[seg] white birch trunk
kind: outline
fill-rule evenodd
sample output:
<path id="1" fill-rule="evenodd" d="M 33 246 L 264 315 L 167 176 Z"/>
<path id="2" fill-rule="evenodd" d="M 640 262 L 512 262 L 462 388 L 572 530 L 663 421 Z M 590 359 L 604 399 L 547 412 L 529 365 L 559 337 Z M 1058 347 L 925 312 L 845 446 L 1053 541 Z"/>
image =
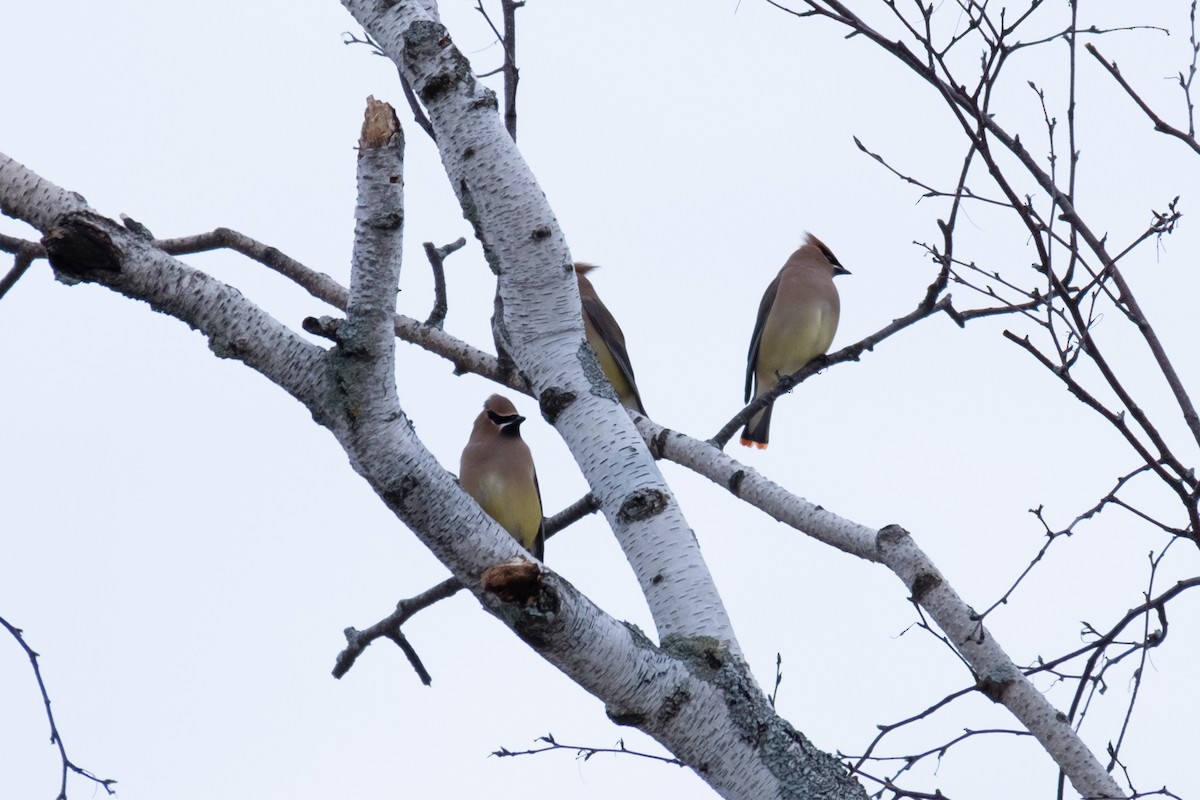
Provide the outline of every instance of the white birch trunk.
<path id="1" fill-rule="evenodd" d="M 850 554 L 888 567 L 912 593 L 912 597 L 933 619 L 973 671 L 978 689 L 993 701 L 1004 705 L 1037 739 L 1083 797 L 1108 800 L 1125 797 L 1117 784 L 1082 740 L 1069 720 L 1035 688 L 906 530 L 894 525 L 876 530 L 844 518 L 796 496 L 754 470 L 708 444 L 642 419 L 638 426 L 659 455 L 697 472 L 778 520 L 822 542 Z"/>
<path id="2" fill-rule="evenodd" d="M 584 338 L 570 253 L 545 197 L 501 123 L 493 94 L 475 82 L 469 65 L 437 22 L 435 1 L 342 1 L 403 71 L 429 112 L 448 175 L 499 276 L 499 335 L 527 384 L 578 460 L 646 595 L 663 647 L 600 610 L 560 577 L 546 570 L 531 604 L 504 602 L 480 588 L 483 571 L 525 552 L 487 516 L 420 443 L 402 410 L 394 374 L 394 334 L 432 343 L 435 350 L 493 375 L 497 368 L 488 355 L 395 316 L 403 206 L 399 139 L 360 152 L 360 185 L 353 274 L 349 292 L 325 278 L 318 289 L 348 308 L 346 321 L 329 329 L 338 346 L 327 351 L 306 341 L 248 301 L 236 290 L 171 258 L 148 240 L 92 212 L 83 201 L 0 154 L 0 208 L 42 230 L 52 260 L 68 280 L 94 281 L 176 317 L 207 336 L 216 355 L 241 360 L 296 397 L 340 440 L 353 465 L 385 502 L 475 596 L 545 658 L 602 701 L 615 721 L 652 735 L 725 797 L 864 797 L 843 767 L 775 715 L 740 657 L 737 641 L 690 529 L 633 423 L 602 378 Z M 1092 798 L 1121 797 L 1120 791 L 1066 721 L 1034 688 L 912 539 L 898 527 L 875 531 L 812 506 L 713 448 L 640 420 L 641 430 L 658 452 L 700 472 L 771 515 L 833 546 L 892 568 L 968 661 L 983 692 L 1009 708 L 1041 742 L 1082 795 Z"/>
<path id="3" fill-rule="evenodd" d="M 244 361 L 301 401 L 340 440 L 354 467 L 396 514 L 478 599 L 540 654 L 604 703 L 616 723 L 635 726 L 654 737 L 725 797 L 864 798 L 864 792 L 835 758 L 814 748 L 801 734 L 775 715 L 741 660 L 710 636 L 677 637 L 673 649 L 660 649 L 635 629 L 607 615 L 558 576 L 545 571 L 536 598 L 530 604 L 506 603 L 482 590 L 479 579 L 487 568 L 524 554 L 517 542 L 489 518 L 419 441 L 391 392 L 372 385 L 390 352 L 397 266 L 391 258 L 366 258 L 354 268 L 379 273 L 355 277 L 347 305 L 354 310 L 344 326 L 353 341 L 327 351 L 312 345 L 259 309 L 236 290 L 167 256 L 150 242 L 89 210 L 82 199 L 54 185 L 0 154 L 0 203 L 8 214 L 33 224 L 60 241 L 56 269 L 69 268 L 72 280 L 94 281 L 185 321 L 208 338 L 215 354 Z"/>
<path id="4" fill-rule="evenodd" d="M 741 654 L 730 623 L 692 531 L 630 419 L 606 384 L 597 387 L 587 379 L 600 373 L 582 363 L 594 359 L 585 344 L 578 293 L 570 253 L 549 204 L 500 119 L 494 94 L 475 80 L 468 61 L 455 49 L 446 30 L 426 14 L 428 3 L 406 2 L 379 4 L 362 0 L 347 0 L 343 3 L 402 71 L 427 109 L 448 176 L 497 271 L 503 315 L 496 323 L 501 338 L 541 405 L 542 411 L 568 444 L 637 576 L 663 643 L 698 637 L 714 638 L 736 655 Z"/>

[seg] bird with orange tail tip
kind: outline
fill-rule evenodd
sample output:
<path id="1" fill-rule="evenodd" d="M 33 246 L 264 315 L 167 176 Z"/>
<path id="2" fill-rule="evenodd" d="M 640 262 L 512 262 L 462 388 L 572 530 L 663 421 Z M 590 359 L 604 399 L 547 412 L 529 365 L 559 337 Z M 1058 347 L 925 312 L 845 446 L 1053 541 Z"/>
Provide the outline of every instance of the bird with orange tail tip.
<path id="1" fill-rule="evenodd" d="M 460 461 L 460 480 L 464 488 L 488 514 L 539 560 L 544 556 L 544 521 L 539 487 L 530 449 L 520 436 L 520 424 L 525 421 L 509 399 L 494 393 L 485 401 L 483 410 L 478 416 Z"/>
<path id="2" fill-rule="evenodd" d="M 748 355 L 745 392 L 745 402 L 758 397 L 773 389 L 780 378 L 798 371 L 815 358 L 828 352 L 839 322 L 840 303 L 833 277 L 849 274 L 827 246 L 811 234 L 806 234 L 804 243 L 789 258 L 767 289 L 761 301 Z M 766 449 L 773 403 L 757 413 L 747 422 L 740 439 L 742 445 Z"/>
<path id="3" fill-rule="evenodd" d="M 608 309 L 600 300 L 586 274 L 598 267 L 584 263 L 575 263 L 575 267 L 582 307 L 586 337 L 596 355 L 602 369 L 623 405 L 646 415 L 635 381 L 622 330 Z"/>

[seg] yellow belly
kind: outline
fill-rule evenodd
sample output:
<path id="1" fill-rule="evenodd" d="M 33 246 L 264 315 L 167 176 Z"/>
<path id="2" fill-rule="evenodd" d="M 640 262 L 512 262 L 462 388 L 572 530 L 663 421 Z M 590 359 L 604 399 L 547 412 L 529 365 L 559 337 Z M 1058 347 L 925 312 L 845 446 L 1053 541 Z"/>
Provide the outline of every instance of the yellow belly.
<path id="1" fill-rule="evenodd" d="M 468 490 L 484 510 L 490 516 L 527 549 L 533 550 L 542 519 L 542 510 L 533 481 L 511 481 L 501 476 L 493 476 L 481 481 L 477 487 L 468 487 Z"/>
<path id="2" fill-rule="evenodd" d="M 778 375 L 788 375 L 801 369 L 814 358 L 827 352 L 837 327 L 837 316 L 830 308 L 819 307 L 804 315 L 785 315 L 771 314 L 764 329 L 756 366 L 758 393 L 775 385 Z"/>

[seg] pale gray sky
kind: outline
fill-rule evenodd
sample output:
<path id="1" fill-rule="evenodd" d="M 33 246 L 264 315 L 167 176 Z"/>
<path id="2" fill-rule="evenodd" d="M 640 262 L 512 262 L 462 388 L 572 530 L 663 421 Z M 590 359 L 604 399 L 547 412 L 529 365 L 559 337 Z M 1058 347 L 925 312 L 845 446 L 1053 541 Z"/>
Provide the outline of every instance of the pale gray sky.
<path id="1" fill-rule="evenodd" d="M 423 613 L 406 627 L 435 680 L 425 689 L 395 648 L 376 644 L 342 682 L 329 677 L 346 625 L 367 626 L 447 574 L 353 473 L 338 446 L 294 400 L 239 364 L 213 358 L 200 334 L 96 286 L 64 287 L 41 263 L 0 304 L 0 534 L 5 542 L 0 615 L 23 627 L 42 662 L 68 752 L 78 764 L 119 782 L 120 798 L 364 798 L 422 796 L 708 796 L 691 772 L 626 757 L 488 759 L 551 731 L 561 742 L 660 750 L 643 735 L 608 723 L 601 707 L 463 595 Z M 623 326 L 648 413 L 660 423 L 706 439 L 740 408 L 746 348 L 761 292 L 807 229 L 822 237 L 847 267 L 838 348 L 911 311 L 935 273 L 915 241 L 935 241 L 939 209 L 856 149 L 852 135 L 926 181 L 951 187 L 963 146 L 932 92 L 872 47 L 820 21 L 794 19 L 757 2 L 531 2 L 519 13 L 520 146 L 555 209 L 576 258 L 602 264 L 593 283 Z M 113 216 L 127 212 L 162 238 L 232 226 L 346 283 L 354 206 L 354 147 L 367 94 L 396 103 L 408 136 L 406 253 L 400 311 L 424 319 L 433 299 L 421 242 L 469 236 L 431 145 L 411 120 L 390 64 L 339 38 L 358 27 L 335 1 L 177 4 L 69 2 L 10 4 L 1 12 L 1 150 Z M 1027 509 L 1044 503 L 1051 524 L 1064 526 L 1137 462 L 1107 429 L 1000 333 L 1035 329 L 1017 318 L 976 323 L 964 331 L 936 317 L 800 387 L 777 406 L 768 452 L 729 451 L 798 494 L 865 525 L 904 524 L 969 602 L 981 609 L 997 599 L 1041 545 L 1041 529 Z M 916 631 L 904 588 L 890 573 L 810 541 L 672 464 L 663 464 L 707 557 L 759 682 L 769 687 L 782 652 L 781 712 L 825 750 L 860 753 L 875 731 L 968 684 L 966 669 L 932 636 Z M 1081 619 L 1105 627 L 1141 598 L 1147 553 L 1164 545 L 1128 516 L 1113 512 L 1058 545 L 1021 593 L 987 623 L 1018 664 L 1077 646 Z M 1085 56 L 1079 109 L 1082 207 L 1115 242 L 1129 240 L 1178 193 L 1190 215 L 1200 162 L 1178 143 L 1157 136 Z M 1155 652 L 1124 753 L 1141 787 L 1197 792 L 1191 729 L 1200 712 L 1194 677 L 1200 639 L 1194 619 L 1174 617 L 1169 644 Z M 997 737 L 971 742 L 911 773 L 906 785 L 969 798 L 1052 797 L 1052 763 L 1030 739 Z M 15 644 L 0 638 L 0 796 L 54 797 L 58 763 L 27 663 Z M 427 445 L 453 471 L 489 385 L 405 344 L 398 351 L 400 399 Z M 1160 253 L 1148 245 L 1126 265 L 1130 280 L 1193 391 L 1198 239 L 1188 219 Z M 549 543 L 547 562 L 614 615 L 653 631 L 636 583 L 602 520 L 591 518 Z M 1134 32 L 1105 37 L 1102 47 L 1164 108 L 1181 111 L 1169 77 L 1188 63 L 1187 36 Z M 1046 152 L 1031 77 L 1062 103 L 1064 47 L 1017 56 L 998 113 L 1037 154 Z M 184 259 L 225 279 L 287 324 L 331 311 L 259 265 L 227 253 Z M 488 349 L 493 278 L 474 244 L 449 259 L 449 332 Z M 518 397 L 549 512 L 572 503 L 586 488 L 567 451 L 529 399 Z M 1004 269 L 1033 260 L 1008 218 L 977 207 L 959 224 L 965 253 Z M 931 724 L 888 742 L 890 754 L 928 749 L 970 728 L 1015 726 L 1005 710 L 973 696 Z M 501 52 L 469 1 L 450 0 L 442 17 L 479 72 L 498 66 Z M 1135 364 L 1146 355 L 1113 318 L 1100 323 L 1153 410 L 1168 410 L 1164 388 Z M 1097 754 L 1117 728 L 1131 684 L 1123 670 L 1083 729 Z M 1196 552 L 1180 545 L 1159 587 L 1200 569 Z M 1124 25 L 1151 11 L 1101 3 Z M 93 797 L 92 786 L 73 780 L 72 797 Z M 29 233 L 2 218 L 0 232 Z"/>

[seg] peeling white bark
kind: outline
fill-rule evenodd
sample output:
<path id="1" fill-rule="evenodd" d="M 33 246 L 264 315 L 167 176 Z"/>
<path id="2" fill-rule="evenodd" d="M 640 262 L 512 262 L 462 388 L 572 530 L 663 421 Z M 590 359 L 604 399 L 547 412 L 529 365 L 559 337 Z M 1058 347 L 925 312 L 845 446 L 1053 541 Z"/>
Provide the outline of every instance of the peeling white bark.
<path id="1" fill-rule="evenodd" d="M 1003 704 L 1037 739 L 1083 797 L 1110 800 L 1126 796 L 1075 731 L 1067 718 L 1038 691 L 948 582 L 907 531 L 892 525 L 878 531 L 844 518 L 800 498 L 710 444 L 664 428 L 643 417 L 637 426 L 659 455 L 695 471 L 778 520 L 822 542 L 863 559 L 884 565 L 896 574 L 971 667 L 980 690 L 993 701 Z"/>
<path id="2" fill-rule="evenodd" d="M 637 576 L 663 642 L 702 636 L 715 638 L 737 655 L 740 651 L 729 620 L 693 534 L 666 483 L 625 411 L 612 397 L 610 389 L 594 390 L 581 361 L 591 356 L 586 347 L 570 253 L 549 204 L 500 119 L 494 93 L 476 82 L 468 62 L 454 47 L 446 30 L 427 15 L 424 4 L 416 2 L 377 3 L 366 0 L 344 0 L 344 5 L 402 71 L 426 109 L 435 130 L 443 164 L 498 273 L 503 314 L 497 323 L 503 342 L 540 402 L 544 414 L 568 444 Z"/>
<path id="3" fill-rule="evenodd" d="M 352 384 L 374 374 L 377 354 L 394 326 L 390 302 L 380 302 L 385 288 L 394 294 L 395 266 L 386 259 L 365 259 L 355 267 L 379 272 L 376 276 L 360 275 L 349 303 L 363 315 L 365 333 L 353 346 L 377 350 L 361 366 L 362 351 L 325 350 L 306 342 L 232 288 L 169 257 L 150 242 L 89 210 L 80 200 L 0 154 L 0 204 L 8 214 L 33 222 L 50 234 L 81 218 L 95 237 L 105 242 L 113 270 L 77 273 L 76 279 L 97 282 L 187 322 L 208 337 L 217 355 L 242 360 L 296 397 L 340 440 L 354 467 L 396 514 L 478 599 L 550 662 L 603 702 L 614 721 L 643 729 L 701 775 L 720 795 L 731 798 L 787 797 L 864 798 L 864 792 L 835 758 L 819 751 L 776 715 L 750 677 L 744 662 L 711 636 L 680 637 L 670 650 L 659 648 L 637 631 L 604 613 L 559 577 L 547 571 L 533 603 L 504 603 L 479 588 L 483 570 L 524 553 L 516 541 L 491 520 L 425 449 L 402 414 L 380 413 L 393 405 L 388 397 Z"/>
<path id="4" fill-rule="evenodd" d="M 105 243 L 96 264 L 109 257 L 117 268 L 75 274 L 147 303 L 201 331 L 217 355 L 242 360 L 300 400 L 340 440 L 353 465 L 385 502 L 476 597 L 543 656 L 604 703 L 609 715 L 656 738 L 725 797 L 861 798 L 865 795 L 835 759 L 819 751 L 773 713 L 738 654 L 736 639 L 691 532 L 635 426 L 605 386 L 591 385 L 578 299 L 568 248 L 547 201 L 499 120 L 493 94 L 475 83 L 469 66 L 437 22 L 435 1 L 343 2 L 402 69 L 430 112 L 446 169 L 499 274 L 502 338 L 529 386 L 575 455 L 646 593 L 664 648 L 605 614 L 558 576 L 546 571 L 535 603 L 503 603 L 479 588 L 483 570 L 524 553 L 518 544 L 485 515 L 422 445 L 399 407 L 393 373 L 394 332 L 485 371 L 496 371 L 493 357 L 394 315 L 401 228 L 386 223 L 403 208 L 391 176 L 400 170 L 397 155 L 384 149 L 361 158 L 359 223 L 351 290 L 340 296 L 349 313 L 336 348 L 328 351 L 311 344 L 249 302 L 236 290 L 171 258 L 147 240 L 92 212 L 84 201 L 0 154 L 0 208 L 48 233 L 77 223 Z M 710 446 L 640 420 L 638 426 L 656 450 L 706 476 L 785 523 L 848 553 L 886 565 L 895 572 L 970 664 L 984 692 L 1005 705 L 1033 733 L 1086 798 L 1120 798 L 1120 791 L 1063 717 L 1030 683 L 908 534 L 897 528 L 871 530 L 806 502 Z"/>

